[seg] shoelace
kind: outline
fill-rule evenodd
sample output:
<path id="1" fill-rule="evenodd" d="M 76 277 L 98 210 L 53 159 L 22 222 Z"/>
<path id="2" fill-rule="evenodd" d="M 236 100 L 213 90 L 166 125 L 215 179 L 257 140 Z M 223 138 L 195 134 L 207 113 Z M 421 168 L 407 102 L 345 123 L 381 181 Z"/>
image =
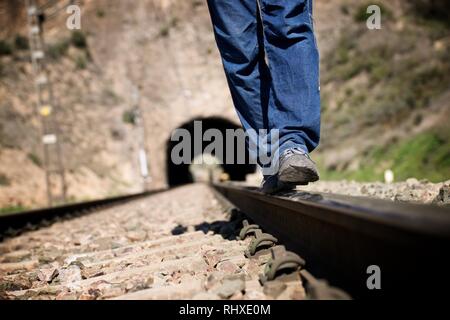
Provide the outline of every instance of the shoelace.
<path id="1" fill-rule="evenodd" d="M 308 157 L 309 159 L 309 154 L 303 150 L 299 148 L 292 148 L 294 149 L 289 149 L 284 152 L 282 156 L 283 157 L 290 155 L 296 154 L 300 155 L 304 155 Z"/>

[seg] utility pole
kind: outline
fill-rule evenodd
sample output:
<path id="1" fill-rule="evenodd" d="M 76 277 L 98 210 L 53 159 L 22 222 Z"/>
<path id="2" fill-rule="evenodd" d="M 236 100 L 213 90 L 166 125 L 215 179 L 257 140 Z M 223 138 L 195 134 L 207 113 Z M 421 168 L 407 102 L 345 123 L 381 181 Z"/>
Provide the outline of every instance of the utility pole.
<path id="1" fill-rule="evenodd" d="M 65 172 L 63 164 L 59 131 L 55 117 L 55 100 L 51 82 L 49 78 L 49 72 L 46 65 L 46 55 L 43 25 L 45 21 L 46 17 L 44 13 L 38 6 L 35 0 L 26 0 L 26 4 L 32 64 L 35 77 L 35 84 L 38 98 L 37 109 L 41 121 L 42 133 L 42 140 L 44 159 L 44 166 L 46 174 L 46 185 L 48 202 L 49 206 L 65 202 L 66 198 L 66 189 Z"/>
<path id="2" fill-rule="evenodd" d="M 135 121 L 139 131 L 139 151 L 138 156 L 142 181 L 143 191 L 148 191 L 148 183 L 152 180 L 148 170 L 148 163 L 146 141 L 146 134 L 145 121 L 143 113 L 140 104 L 140 88 L 133 86 L 132 96 L 133 108 L 133 113 Z"/>

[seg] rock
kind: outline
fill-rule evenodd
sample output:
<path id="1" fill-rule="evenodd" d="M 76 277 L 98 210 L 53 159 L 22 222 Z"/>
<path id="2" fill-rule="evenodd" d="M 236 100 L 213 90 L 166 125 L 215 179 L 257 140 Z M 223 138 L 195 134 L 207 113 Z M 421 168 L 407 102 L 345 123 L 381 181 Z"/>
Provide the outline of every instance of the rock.
<path id="1" fill-rule="evenodd" d="M 180 283 L 184 283 L 192 281 L 194 277 L 193 276 L 192 274 L 186 273 L 188 274 L 184 274 L 179 277 L 178 282 Z"/>
<path id="2" fill-rule="evenodd" d="M 220 283 L 220 282 L 224 275 L 222 274 L 224 273 L 215 272 L 211 272 L 213 273 L 210 273 L 205 282 L 204 287 L 207 291 L 211 290 L 221 284 Z"/>
<path id="3" fill-rule="evenodd" d="M 220 298 L 217 294 L 210 292 L 202 292 L 198 293 L 192 297 L 192 300 L 220 300 Z"/>
<path id="4" fill-rule="evenodd" d="M 97 298 L 100 294 L 100 292 L 98 291 L 92 292 L 92 295 L 90 289 L 89 293 L 83 293 L 78 297 L 78 301 L 79 300 L 85 301 L 96 300 Z M 98 292 L 98 294 L 96 293 Z"/>
<path id="5" fill-rule="evenodd" d="M 80 268 L 81 270 L 85 269 L 85 268 L 84 264 L 80 261 L 78 260 L 76 260 L 72 262 L 68 265 L 71 266 L 76 266 Z"/>
<path id="6" fill-rule="evenodd" d="M 89 235 L 84 235 L 84 236 L 82 235 L 78 240 L 80 244 L 81 245 L 85 245 L 91 242 L 93 238 L 92 235 L 88 234 Z"/>
<path id="7" fill-rule="evenodd" d="M 94 300 L 101 296 L 101 292 L 99 289 L 89 288 L 87 293 L 85 292 L 84 291 L 80 297 L 80 300 Z"/>
<path id="8" fill-rule="evenodd" d="M 240 291 L 236 292 L 228 299 L 231 300 L 243 300 L 244 296 L 244 294 Z"/>
<path id="9" fill-rule="evenodd" d="M 28 261 L 24 261 L 16 263 L 1 263 L 0 266 L 0 271 L 8 272 L 15 272 L 24 270 L 26 271 L 30 271 L 37 267 L 39 265 L 39 261 L 35 260 L 30 260 Z"/>
<path id="10" fill-rule="evenodd" d="M 59 294 L 58 294 L 55 299 L 57 300 L 66 301 L 70 301 L 77 300 L 79 299 L 76 294 L 68 292 L 63 292 Z"/>
<path id="11" fill-rule="evenodd" d="M 10 250 L 9 245 L 4 243 L 0 243 L 0 254 L 2 255 L 7 254 Z"/>
<path id="12" fill-rule="evenodd" d="M 416 179 L 414 178 L 410 178 L 406 180 L 406 183 L 408 187 L 412 187 L 421 183 Z"/>
<path id="13" fill-rule="evenodd" d="M 134 231 L 139 228 L 139 224 L 135 221 L 131 221 L 129 222 L 124 225 L 124 229 L 127 231 Z"/>
<path id="14" fill-rule="evenodd" d="M 81 269 L 81 274 L 83 279 L 87 279 L 101 276 L 105 274 L 105 272 L 101 270 L 94 268 L 85 268 Z"/>
<path id="15" fill-rule="evenodd" d="M 62 252 L 60 250 L 56 249 L 50 249 L 52 250 L 47 250 L 40 255 L 39 256 L 39 262 L 43 263 L 50 263 L 56 261 L 62 254 Z"/>
<path id="16" fill-rule="evenodd" d="M 94 290 L 93 292 L 96 290 L 102 291 L 107 289 L 111 287 L 112 285 L 112 284 L 104 280 L 100 280 L 96 282 L 95 282 L 90 285 L 89 290 Z"/>
<path id="17" fill-rule="evenodd" d="M 80 258 L 76 255 L 71 255 L 73 256 L 69 256 L 63 260 L 63 261 L 65 265 L 69 265 L 74 262 L 80 259 L 83 259 L 81 258 Z"/>
<path id="18" fill-rule="evenodd" d="M 290 291 L 289 299 L 294 300 L 304 300 L 305 298 L 305 293 L 303 288 L 299 286 L 292 288 L 291 293 Z"/>
<path id="19" fill-rule="evenodd" d="M 23 260 L 27 259 L 31 257 L 31 252 L 27 250 L 21 250 L 17 251 L 14 251 L 3 255 L 1 261 L 6 263 L 10 263 L 19 262 Z"/>
<path id="20" fill-rule="evenodd" d="M 260 267 L 256 259 L 251 259 L 243 266 L 242 270 L 248 275 L 253 275 L 261 273 L 261 271 L 263 268 L 261 265 Z"/>
<path id="21" fill-rule="evenodd" d="M 218 253 L 214 250 L 212 251 L 208 251 L 204 253 L 203 257 L 208 266 L 212 268 L 216 267 L 218 263 L 219 263 L 221 259 L 221 255 L 217 254 Z"/>
<path id="22" fill-rule="evenodd" d="M 43 287 L 38 291 L 38 295 L 40 296 L 43 295 L 56 296 L 62 292 L 63 292 L 63 289 L 59 288 L 55 286 L 48 285 L 48 286 Z"/>
<path id="23" fill-rule="evenodd" d="M 258 256 L 257 262 L 258 266 L 261 266 L 267 264 L 270 259 L 271 259 L 271 255 L 269 254 L 266 254 Z"/>
<path id="24" fill-rule="evenodd" d="M 179 259 L 177 255 L 175 254 L 167 254 L 169 255 L 165 255 L 161 260 L 161 262 L 166 261 L 174 260 Z"/>
<path id="25" fill-rule="evenodd" d="M 37 272 L 37 276 L 39 280 L 40 281 L 48 283 L 51 283 L 55 277 L 56 278 L 59 274 L 59 273 L 58 269 L 54 268 L 51 268 L 47 269 L 42 269 Z"/>
<path id="26" fill-rule="evenodd" d="M 134 242 L 143 241 L 147 238 L 147 233 L 144 231 L 129 231 L 131 232 L 127 232 L 126 237 L 130 240 Z"/>
<path id="27" fill-rule="evenodd" d="M 270 281 L 265 283 L 264 286 L 264 294 L 265 294 L 271 297 L 276 298 L 287 288 L 287 285 L 282 282 L 278 281 L 274 280 L 276 281 Z"/>
<path id="28" fill-rule="evenodd" d="M 134 292 L 144 290 L 149 288 L 153 285 L 154 281 L 154 279 L 152 276 L 148 276 L 148 277 L 129 282 L 123 284 L 121 288 L 126 290 L 124 291 L 129 292 Z"/>
<path id="29" fill-rule="evenodd" d="M 107 238 L 100 238 L 95 241 L 93 245 L 91 245 L 92 249 L 95 249 L 100 251 L 104 250 L 108 250 L 111 249 L 111 239 Z"/>
<path id="30" fill-rule="evenodd" d="M 59 274 L 56 279 L 59 283 L 64 284 L 76 282 L 82 280 L 82 276 L 81 269 L 79 266 L 71 264 L 71 265 L 65 268 L 63 268 L 59 269 Z"/>
<path id="31" fill-rule="evenodd" d="M 243 292 L 245 289 L 245 283 L 244 276 L 242 275 L 234 275 L 232 276 L 228 276 L 224 278 L 220 287 L 218 287 L 215 293 L 220 297 L 224 299 L 227 299 L 240 292 Z"/>
<path id="32" fill-rule="evenodd" d="M 218 263 L 216 269 L 227 274 L 233 274 L 239 271 L 240 269 L 237 265 L 231 262 L 226 260 Z"/>
<path id="33" fill-rule="evenodd" d="M 117 286 L 113 286 L 115 287 L 108 288 L 107 290 L 102 291 L 102 298 L 104 299 L 108 299 L 123 295 L 125 292 L 124 290 Z"/>
<path id="34" fill-rule="evenodd" d="M 117 249 L 122 247 L 123 245 L 123 244 L 119 242 L 113 241 L 111 244 L 111 249 Z"/>
<path id="35" fill-rule="evenodd" d="M 366 186 L 362 186 L 360 190 L 361 194 L 365 195 L 368 194 L 368 187 Z"/>
<path id="36" fill-rule="evenodd" d="M 434 198 L 433 203 L 440 205 L 450 205 L 450 185 L 446 184 L 444 184 L 439 190 L 439 191 L 438 195 Z"/>
<path id="37" fill-rule="evenodd" d="M 0 279 L 0 292 L 12 291 L 16 291 L 30 289 L 32 286 L 32 282 L 27 279 L 16 279 L 13 281 L 5 281 L 4 279 Z"/>
<path id="38" fill-rule="evenodd" d="M 267 296 L 263 293 L 259 291 L 255 290 L 246 290 L 244 298 L 247 300 L 266 300 L 268 299 Z"/>
<path id="39" fill-rule="evenodd" d="M 197 273 L 205 272 L 206 271 L 208 267 L 205 261 L 203 260 L 196 260 L 186 264 L 186 268 L 190 270 L 195 270 L 196 274 Z"/>
<path id="40" fill-rule="evenodd" d="M 151 277 L 153 276 L 148 276 L 143 280 L 145 281 L 142 281 L 140 285 L 141 285 L 143 289 L 144 288 L 146 289 L 151 287 L 155 282 L 155 278 Z"/>

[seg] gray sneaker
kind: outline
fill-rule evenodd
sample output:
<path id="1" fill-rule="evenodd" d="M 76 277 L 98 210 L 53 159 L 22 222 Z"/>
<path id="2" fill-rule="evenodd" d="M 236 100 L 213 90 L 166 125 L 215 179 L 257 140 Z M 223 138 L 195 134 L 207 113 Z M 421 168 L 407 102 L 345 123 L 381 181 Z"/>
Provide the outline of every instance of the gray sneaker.
<path id="1" fill-rule="evenodd" d="M 317 170 L 316 165 L 311 159 L 307 153 L 302 150 L 298 149 L 290 149 L 284 152 L 280 158 L 280 164 L 278 172 L 278 179 L 281 183 L 285 183 L 297 185 L 306 185 L 311 182 L 319 181 L 319 175 Z"/>

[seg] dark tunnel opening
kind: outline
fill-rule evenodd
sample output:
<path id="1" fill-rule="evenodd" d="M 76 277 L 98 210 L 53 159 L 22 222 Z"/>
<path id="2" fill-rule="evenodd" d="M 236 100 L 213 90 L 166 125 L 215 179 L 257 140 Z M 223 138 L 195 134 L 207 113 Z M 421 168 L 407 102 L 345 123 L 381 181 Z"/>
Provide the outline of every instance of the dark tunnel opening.
<path id="1" fill-rule="evenodd" d="M 195 179 L 190 171 L 190 164 L 176 164 L 173 162 L 171 157 L 173 148 L 178 145 L 181 141 L 172 141 L 170 136 L 167 142 L 166 156 L 167 167 L 167 180 L 170 187 L 193 183 Z M 194 119 L 183 124 L 183 125 L 178 128 L 187 130 L 192 138 L 194 137 L 194 125 L 196 121 L 200 121 L 202 125 L 202 134 L 211 129 L 216 129 L 220 131 L 223 137 L 226 137 L 226 129 L 241 129 L 241 127 L 226 119 L 218 117 L 212 117 L 208 118 L 202 118 Z M 246 153 L 245 164 L 226 164 L 224 160 L 227 153 L 225 145 L 223 151 L 223 159 L 220 159 L 222 163 L 221 166 L 224 172 L 229 176 L 230 180 L 237 181 L 245 181 L 247 174 L 254 173 L 256 170 L 256 165 L 248 163 L 249 156 L 247 150 Z M 191 160 L 192 160 L 201 153 L 194 150 L 194 143 L 192 143 L 191 150 Z M 211 142 L 203 141 L 201 151 L 202 154 L 205 149 Z M 234 154 L 236 158 L 237 151 L 237 142 L 234 146 Z"/>

